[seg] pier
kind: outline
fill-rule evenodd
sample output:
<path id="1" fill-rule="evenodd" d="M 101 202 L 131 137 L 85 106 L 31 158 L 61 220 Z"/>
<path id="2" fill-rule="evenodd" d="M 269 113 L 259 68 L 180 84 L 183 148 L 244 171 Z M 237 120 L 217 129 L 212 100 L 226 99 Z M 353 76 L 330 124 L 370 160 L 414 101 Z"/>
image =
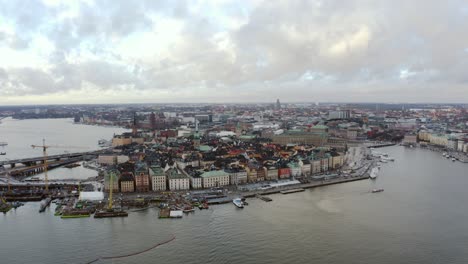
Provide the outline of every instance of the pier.
<path id="1" fill-rule="evenodd" d="M 272 194 L 281 193 L 281 191 L 285 191 L 289 190 L 303 188 L 301 189 L 306 189 L 319 187 L 324 186 L 338 184 L 342 183 L 362 180 L 369 179 L 369 175 L 361 175 L 363 176 L 334 179 L 326 181 L 323 181 L 308 183 L 292 185 L 287 185 L 287 186 L 264 190 L 251 191 L 242 193 L 243 197 L 250 198 L 256 197 L 258 195 L 265 195 Z"/>

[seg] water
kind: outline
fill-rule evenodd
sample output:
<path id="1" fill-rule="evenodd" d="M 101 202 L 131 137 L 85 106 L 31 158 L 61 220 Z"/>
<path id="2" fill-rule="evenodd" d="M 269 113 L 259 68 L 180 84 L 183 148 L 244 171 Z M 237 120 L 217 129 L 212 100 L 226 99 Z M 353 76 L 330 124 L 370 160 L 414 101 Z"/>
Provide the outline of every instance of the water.
<path id="1" fill-rule="evenodd" d="M 98 140 L 103 139 L 110 140 L 114 133 L 118 134 L 129 130 L 113 127 L 103 127 L 78 124 L 74 124 L 72 119 L 49 119 L 27 120 L 17 120 L 8 118 L 1 120 L 0 126 L 0 142 L 7 142 L 9 146 L 0 147 L 0 152 L 6 152 L 6 155 L 0 156 L 0 160 L 15 159 L 42 156 L 42 148 L 32 149 L 31 145 L 42 145 L 42 140 L 46 139 L 46 145 L 59 146 L 61 148 L 48 148 L 49 155 L 79 152 L 84 152 L 99 149 Z"/>
<path id="2" fill-rule="evenodd" d="M 46 139 L 46 145 L 61 146 L 58 148 L 48 148 L 48 155 L 90 151 L 100 149 L 98 145 L 98 140 L 103 139 L 110 140 L 114 133 L 119 134 L 128 130 L 122 128 L 93 126 L 88 125 L 74 124 L 72 119 L 50 119 L 28 120 L 17 120 L 8 118 L 1 120 L 0 126 L 0 142 L 8 142 L 8 146 L 0 147 L 0 152 L 6 152 L 6 155 L 0 156 L 0 161 L 5 160 L 32 157 L 39 157 L 43 155 L 41 148 L 32 149 L 31 145 L 42 145 L 42 139 Z M 97 175 L 96 171 L 82 167 L 77 167 L 72 169 L 60 168 L 49 171 L 48 176 L 49 180 L 70 179 L 83 180 Z M 44 178 L 44 174 L 40 173 L 32 177 Z"/>
<path id="3" fill-rule="evenodd" d="M 239 210 L 232 204 L 213 206 L 208 210 L 199 211 L 177 220 L 157 218 L 157 209 L 133 213 L 124 219 L 62 219 L 53 216 L 53 207 L 42 214 L 37 213 L 39 203 L 29 203 L 25 206 L 0 216 L 0 253 L 2 263 L 85 263 L 99 256 L 119 255 L 146 249 L 175 235 L 175 241 L 140 255 L 117 260 L 100 261 L 96 263 L 298 263 L 380 263 L 384 264 L 405 263 L 466 263 L 468 259 L 468 213 L 466 209 L 468 178 L 466 172 L 468 164 L 454 163 L 441 157 L 440 153 L 396 146 L 381 149 L 397 159 L 394 163 L 383 164 L 381 172 L 376 181 L 366 180 L 308 190 L 304 192 L 286 195 L 271 195 L 273 202 L 268 203 L 255 199 L 249 199 L 249 206 Z M 385 189 L 383 193 L 371 194 L 369 190 L 380 187 Z"/>

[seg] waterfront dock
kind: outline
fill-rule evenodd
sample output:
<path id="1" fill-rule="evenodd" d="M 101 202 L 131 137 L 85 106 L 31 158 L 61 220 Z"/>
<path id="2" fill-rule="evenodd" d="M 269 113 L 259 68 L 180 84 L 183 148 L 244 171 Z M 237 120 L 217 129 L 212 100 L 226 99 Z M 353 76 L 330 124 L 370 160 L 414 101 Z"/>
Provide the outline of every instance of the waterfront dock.
<path id="1" fill-rule="evenodd" d="M 241 193 L 242 196 L 246 198 L 252 198 L 257 196 L 255 195 L 262 195 L 276 194 L 282 192 L 280 191 L 295 189 L 299 188 L 306 189 L 319 187 L 324 186 L 337 184 L 356 181 L 369 179 L 369 175 L 362 175 L 362 176 L 333 179 L 331 180 L 306 183 L 293 185 L 289 185 L 272 189 L 262 190 L 250 191 Z"/>
<path id="2" fill-rule="evenodd" d="M 284 190 L 279 192 L 282 194 L 288 194 L 292 193 L 301 192 L 305 191 L 305 189 L 301 188 L 296 188 L 298 189 Z"/>

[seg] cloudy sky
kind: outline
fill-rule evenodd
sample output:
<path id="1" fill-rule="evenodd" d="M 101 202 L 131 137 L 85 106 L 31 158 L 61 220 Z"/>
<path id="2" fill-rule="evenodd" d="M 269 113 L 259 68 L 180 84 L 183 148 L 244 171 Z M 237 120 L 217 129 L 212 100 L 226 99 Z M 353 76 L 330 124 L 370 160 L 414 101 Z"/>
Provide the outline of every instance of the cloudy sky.
<path id="1" fill-rule="evenodd" d="M 360 102 L 468 102 L 468 2 L 463 0 L 407 0 L 377 1 L 373 0 L 273 1 L 234 1 L 117 0 L 87 1 L 51 0 L 0 0 L 0 104 L 90 103 L 189 102 L 272 102 L 279 98 L 284 102 L 325 101 Z"/>

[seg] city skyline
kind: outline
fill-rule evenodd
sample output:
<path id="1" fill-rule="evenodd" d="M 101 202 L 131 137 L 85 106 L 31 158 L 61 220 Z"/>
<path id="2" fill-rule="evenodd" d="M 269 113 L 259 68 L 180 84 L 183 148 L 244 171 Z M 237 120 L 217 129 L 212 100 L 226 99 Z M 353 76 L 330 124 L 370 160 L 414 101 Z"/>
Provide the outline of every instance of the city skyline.
<path id="1" fill-rule="evenodd" d="M 468 5 L 462 1 L 441 2 L 437 1 L 404 1 L 380 2 L 355 0 L 351 1 L 216 1 L 164 2 L 142 1 L 86 1 L 74 2 L 55 0 L 38 1 L 2 1 L 0 32 L 0 105 L 59 104 L 183 103 L 275 102 L 278 97 L 283 102 L 364 102 L 389 103 L 468 103 L 467 80 L 465 70 L 468 66 Z"/>

